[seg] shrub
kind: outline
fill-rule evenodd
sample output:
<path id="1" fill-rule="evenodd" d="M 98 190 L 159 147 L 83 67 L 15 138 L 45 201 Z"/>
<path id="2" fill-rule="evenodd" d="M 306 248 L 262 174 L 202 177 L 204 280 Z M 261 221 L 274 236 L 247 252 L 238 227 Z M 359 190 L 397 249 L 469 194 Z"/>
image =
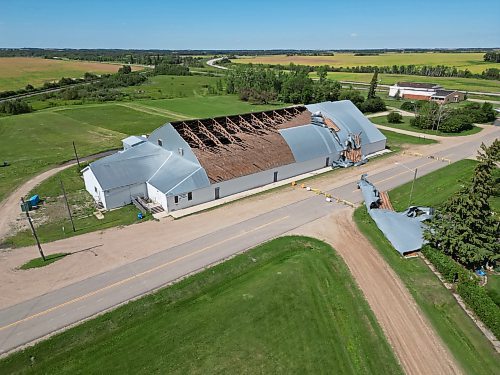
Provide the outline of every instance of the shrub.
<path id="1" fill-rule="evenodd" d="M 458 281 L 456 288 L 457 292 L 462 298 L 468 307 L 471 308 L 483 323 L 490 328 L 497 338 L 500 338 L 500 309 L 487 293 L 485 289 L 478 284 L 478 280 L 473 274 L 444 253 L 426 244 L 421 250 L 423 254 L 436 268 L 447 282 L 452 283 Z"/>
<path id="2" fill-rule="evenodd" d="M 391 112 L 387 115 L 387 119 L 389 123 L 393 123 L 398 124 L 396 123 L 401 123 L 403 118 L 401 114 L 398 112 Z"/>
<path id="3" fill-rule="evenodd" d="M 436 268 L 447 282 L 451 283 L 455 282 L 459 280 L 468 280 L 472 276 L 471 272 L 466 269 L 451 258 L 445 254 L 438 250 L 428 245 L 427 245 L 422 248 L 421 252 Z"/>
<path id="4" fill-rule="evenodd" d="M 500 309 L 487 293 L 485 289 L 472 280 L 461 281 L 457 286 L 457 291 L 464 301 L 475 313 L 484 324 L 490 328 L 494 335 L 498 338 L 500 338 Z"/>
<path id="5" fill-rule="evenodd" d="M 379 97 L 373 97 L 375 98 L 368 99 L 363 102 L 359 108 L 363 113 L 370 112 L 372 113 L 384 111 L 386 110 L 386 106 L 383 100 Z"/>

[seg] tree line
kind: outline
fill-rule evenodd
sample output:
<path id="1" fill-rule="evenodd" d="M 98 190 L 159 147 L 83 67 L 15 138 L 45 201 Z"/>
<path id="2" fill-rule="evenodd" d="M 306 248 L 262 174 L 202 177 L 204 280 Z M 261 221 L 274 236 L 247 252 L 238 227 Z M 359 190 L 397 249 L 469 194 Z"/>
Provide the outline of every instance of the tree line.
<path id="1" fill-rule="evenodd" d="M 375 96 L 375 87 L 372 94 L 365 99 L 358 90 L 343 90 L 339 82 L 327 79 L 325 74 L 320 75 L 319 80 L 315 81 L 310 78 L 308 68 L 299 67 L 289 72 L 267 68 L 260 66 L 237 66 L 226 74 L 226 90 L 228 94 L 238 94 L 241 100 L 264 104 L 279 100 L 284 102 L 297 104 L 301 103 L 306 104 L 315 102 L 345 100 L 351 100 L 362 112 L 374 112 L 385 110 L 385 102 L 380 98 Z"/>
<path id="2" fill-rule="evenodd" d="M 445 105 L 441 105 L 432 101 L 419 101 L 415 102 L 406 102 L 402 104 L 401 109 L 415 112 L 416 116 L 410 120 L 410 124 L 416 128 L 440 131 L 446 133 L 458 133 L 463 131 L 472 129 L 474 123 L 487 123 L 495 120 L 495 112 L 492 104 L 486 102 L 482 104 L 476 103 L 468 103 L 462 107 L 453 109 Z"/>
<path id="3" fill-rule="evenodd" d="M 500 69 L 496 68 L 489 68 L 480 73 L 473 73 L 467 69 L 462 70 L 455 67 L 442 65 L 403 65 L 381 66 L 374 66 L 370 65 L 366 66 L 338 67 L 324 65 L 320 67 L 305 65 L 297 65 L 291 62 L 289 65 L 275 64 L 265 64 L 264 67 L 282 70 L 293 70 L 305 68 L 310 72 L 317 72 L 319 68 L 324 69 L 328 72 L 366 73 L 373 73 L 377 71 L 384 74 L 413 75 L 419 76 L 440 77 L 474 78 L 496 80 L 500 80 Z"/>
<path id="4" fill-rule="evenodd" d="M 483 56 L 483 60 L 487 62 L 489 62 L 500 63 L 500 51 L 492 51 L 485 53 L 485 55 Z"/>

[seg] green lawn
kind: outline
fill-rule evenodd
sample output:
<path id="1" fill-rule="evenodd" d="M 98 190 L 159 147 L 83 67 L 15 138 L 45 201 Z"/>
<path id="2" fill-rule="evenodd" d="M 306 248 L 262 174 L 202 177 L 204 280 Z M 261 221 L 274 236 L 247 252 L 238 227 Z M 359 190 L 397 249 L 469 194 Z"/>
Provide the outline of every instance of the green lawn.
<path id="1" fill-rule="evenodd" d="M 127 93 L 136 98 L 165 99 L 199 96 L 204 96 L 208 95 L 208 87 L 210 86 L 215 87 L 216 83 L 220 78 L 200 75 L 186 76 L 174 76 L 161 75 L 149 77 L 145 84 L 128 87 L 121 89 L 122 92 Z"/>
<path id="2" fill-rule="evenodd" d="M 175 112 L 193 118 L 204 118 L 242 113 L 261 111 L 276 108 L 281 108 L 287 106 L 281 103 L 266 105 L 257 105 L 239 100 L 237 96 L 233 95 L 226 95 L 222 96 L 213 96 L 186 98 L 182 98 L 159 100 L 141 100 L 136 102 L 144 105 Z"/>
<path id="3" fill-rule="evenodd" d="M 411 136 L 391 131 L 381 130 L 381 131 L 387 138 L 387 144 L 390 148 L 394 146 L 400 147 L 401 145 L 408 144 L 429 144 L 438 143 L 434 140 L 428 139 Z"/>
<path id="4" fill-rule="evenodd" d="M 52 254 L 45 256 L 45 261 L 40 257 L 33 259 L 26 263 L 21 266 L 20 269 L 25 270 L 26 270 L 34 268 L 38 268 L 46 266 L 64 258 L 65 256 L 70 255 L 67 253 L 55 253 L 57 254 Z"/>
<path id="5" fill-rule="evenodd" d="M 440 85 L 447 89 L 451 89 L 467 91 L 486 92 L 491 92 L 500 93 L 500 81 L 471 78 L 445 77 L 433 77 L 409 75 L 378 74 L 379 84 L 391 85 L 399 81 L 414 82 L 435 83 Z M 336 72 L 328 72 L 328 78 L 340 81 L 347 81 L 369 83 L 374 73 L 358 73 Z M 316 73 L 311 73 L 312 76 L 316 76 Z"/>
<path id="6" fill-rule="evenodd" d="M 417 170 L 417 180 L 415 181 L 414 190 L 412 198 L 412 204 L 436 207 L 440 205 L 450 196 L 459 190 L 462 185 L 469 184 L 474 169 L 477 164 L 475 160 L 464 159 L 437 170 L 419 178 Z M 407 208 L 409 196 L 411 188 L 411 183 L 407 183 L 394 189 L 389 192 L 390 199 L 396 211 L 400 211 Z M 401 167 L 402 172 L 405 167 Z"/>
<path id="7" fill-rule="evenodd" d="M 283 237 L 274 240 L 153 294 L 128 304 L 6 358 L 0 361 L 0 373 L 168 373 L 185 374 L 228 373 L 265 373 L 402 374 L 401 370 L 373 314 L 345 264 L 329 245 L 317 240 L 303 237 Z"/>
<path id="8" fill-rule="evenodd" d="M 127 225 L 139 222 L 137 218 L 138 210 L 132 205 L 109 211 L 104 213 L 104 219 L 99 220 L 93 214 L 95 207 L 93 199 L 85 189 L 84 183 L 77 166 L 66 169 L 45 180 L 31 191 L 28 196 L 38 194 L 43 203 L 38 210 L 32 211 L 31 215 L 37 228 L 37 232 L 41 242 L 49 242 L 86 233 L 118 226 Z M 13 236 L 4 239 L 0 245 L 4 247 L 21 247 L 35 244 L 31 231 L 25 230 L 17 233 Z M 60 183 L 62 179 L 77 231 L 73 232 L 63 197 Z M 147 215 L 140 221 L 150 220 L 151 216 Z"/>
<path id="9" fill-rule="evenodd" d="M 414 127 L 410 125 L 410 121 L 411 117 L 407 116 L 403 116 L 403 122 L 397 124 L 389 123 L 386 116 L 378 116 L 376 117 L 371 117 L 370 120 L 373 123 L 398 129 L 427 134 L 442 136 L 464 136 L 474 134 L 480 132 L 482 129 L 479 127 L 475 126 L 471 129 L 458 133 L 445 133 L 438 131 L 427 129 L 422 129 Z"/>
<path id="10" fill-rule="evenodd" d="M 143 112 L 119 105 L 113 104 L 104 104 L 106 105 L 82 106 L 71 106 L 61 110 L 57 110 L 57 114 L 61 115 L 80 122 L 119 132 L 124 134 L 131 135 L 149 133 L 158 127 L 166 123 L 169 119 L 162 116 Z"/>
<path id="11" fill-rule="evenodd" d="M 72 140 L 76 143 L 79 154 L 83 156 L 118 147 L 122 138 L 127 135 L 115 131 L 103 128 L 81 121 L 77 121 L 68 117 L 49 112 L 34 113 L 0 118 L 0 161 L 6 160 L 12 164 L 8 167 L 0 168 L 0 200 L 28 177 L 39 173 L 51 166 L 74 158 L 74 153 L 72 145 Z"/>
<path id="12" fill-rule="evenodd" d="M 357 224 L 360 229 L 379 251 L 384 258 L 403 281 L 430 322 L 467 374 L 495 374 L 500 366 L 500 360 L 498 355 L 479 330 L 458 305 L 451 294 L 434 275 L 421 259 L 404 259 L 394 249 L 377 227 L 368 214 L 364 206 L 355 211 L 354 217 Z M 438 206 L 453 193 L 459 189 L 461 184 L 467 183 L 477 162 L 469 160 L 464 160 L 453 164 L 420 178 L 416 182 L 413 197 L 414 204 Z M 388 192 L 396 210 L 406 208 L 411 182 Z"/>
<path id="13" fill-rule="evenodd" d="M 89 212 L 87 216 L 78 216 L 74 217 L 74 221 L 76 232 L 72 231 L 71 224 L 66 212 L 62 210 L 58 216 L 49 222 L 37 226 L 37 234 L 41 243 L 46 243 L 95 231 L 107 229 L 112 227 L 128 225 L 136 223 L 140 221 L 137 217 L 138 211 L 136 207 L 132 205 L 128 205 L 118 209 L 106 212 L 103 219 L 99 220 Z M 32 236 L 31 231 L 25 230 L 19 232 L 13 236 L 6 238 L 0 245 L 2 247 L 16 248 L 34 245 L 35 241 Z M 142 221 L 150 219 L 150 216 L 146 216 Z"/>

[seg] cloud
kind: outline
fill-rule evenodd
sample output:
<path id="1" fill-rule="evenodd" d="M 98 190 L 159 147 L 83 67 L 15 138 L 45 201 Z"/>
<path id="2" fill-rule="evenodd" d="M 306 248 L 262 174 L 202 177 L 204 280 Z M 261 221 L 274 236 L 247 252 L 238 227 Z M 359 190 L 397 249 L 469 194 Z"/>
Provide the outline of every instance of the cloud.
<path id="1" fill-rule="evenodd" d="M 351 32 L 350 37 L 355 38 L 359 35 L 356 33 L 352 33 Z"/>

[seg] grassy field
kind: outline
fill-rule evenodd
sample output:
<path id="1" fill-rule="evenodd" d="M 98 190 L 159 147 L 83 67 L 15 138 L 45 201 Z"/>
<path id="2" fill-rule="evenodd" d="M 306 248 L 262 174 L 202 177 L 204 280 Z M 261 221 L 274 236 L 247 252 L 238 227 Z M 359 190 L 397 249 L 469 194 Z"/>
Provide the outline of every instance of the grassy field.
<path id="1" fill-rule="evenodd" d="M 154 76 L 149 78 L 147 82 L 139 86 L 132 86 L 124 88 L 120 91 L 131 95 L 136 98 L 167 99 L 208 95 L 208 87 L 214 87 L 220 78 L 200 75 L 188 76 L 171 76 L 161 75 L 159 76 Z"/>
<path id="2" fill-rule="evenodd" d="M 98 74 L 107 73 L 115 73 L 121 65 L 95 62 L 75 61 L 68 61 L 38 58 L 16 57 L 2 57 L 0 60 L 0 91 L 23 89 L 28 84 L 35 86 L 41 86 L 44 82 L 58 80 L 63 77 L 76 78 L 82 77 L 85 72 L 90 72 Z M 143 69 L 134 66 L 133 70 Z"/>
<path id="3" fill-rule="evenodd" d="M 193 118 L 203 118 L 241 113 L 261 111 L 273 108 L 281 108 L 287 105 L 281 103 L 277 103 L 273 105 L 257 105 L 242 101 L 233 95 L 225 95 L 223 96 L 211 96 L 195 98 L 181 98 L 162 100 L 141 100 L 136 102 L 138 103 L 156 108 L 172 111 Z"/>
<path id="4" fill-rule="evenodd" d="M 144 134 L 150 132 L 169 121 L 170 119 L 160 115 L 156 115 L 133 109 L 121 105 L 111 104 L 103 104 L 105 105 L 83 106 L 70 106 L 55 112 L 57 114 L 78 122 L 88 124 L 121 133 L 125 135 Z"/>
<path id="5" fill-rule="evenodd" d="M 386 53 L 378 55 L 366 56 L 356 56 L 351 53 L 337 53 L 333 56 L 296 56 L 274 55 L 257 56 L 230 60 L 235 63 L 276 64 L 287 65 L 291 63 L 302 65 L 309 65 L 313 66 L 326 65 L 337 67 L 366 66 L 419 65 L 437 65 L 454 66 L 462 70 L 468 69 L 474 73 L 480 73 L 486 69 L 496 67 L 495 63 L 485 62 L 483 60 L 484 53 L 437 53 L 430 52 L 426 53 Z"/>
<path id="6" fill-rule="evenodd" d="M 389 123 L 386 116 L 378 116 L 372 117 L 369 120 L 376 124 L 391 127 L 396 129 L 400 129 L 424 134 L 428 134 L 442 136 L 464 136 L 474 134 L 480 132 L 482 129 L 476 126 L 469 130 L 464 131 L 460 133 L 445 133 L 438 131 L 427 129 L 422 129 L 413 127 L 410 125 L 410 121 L 411 117 L 407 116 L 403 116 L 403 122 L 397 124 Z"/>
<path id="7" fill-rule="evenodd" d="M 406 144 L 414 144 L 418 145 L 423 144 L 429 144 L 438 143 L 434 140 L 410 136 L 391 131 L 381 130 L 381 131 L 387 138 L 387 143 L 390 147 L 395 146 L 400 147 Z"/>
<path id="8" fill-rule="evenodd" d="M 500 358 L 491 345 L 459 306 L 451 294 L 434 275 L 420 258 L 408 260 L 401 257 L 394 249 L 379 230 L 369 216 L 364 206 L 355 211 L 354 218 L 360 229 L 378 250 L 403 281 L 430 322 L 452 353 L 467 374 L 496 374 L 500 365 Z M 449 195 L 458 190 L 462 181 L 471 177 L 475 161 L 465 160 L 451 165 L 417 180 L 413 195 L 413 199 L 416 204 L 439 206 Z M 406 184 L 389 192 L 390 196 L 395 208 L 400 209 L 407 205 L 410 184 Z"/>
<path id="9" fill-rule="evenodd" d="M 76 142 L 80 156 L 93 154 L 119 146 L 124 134 L 114 131 L 71 119 L 56 113 L 46 112 L 41 112 L 0 118 L 0 161 L 7 160 L 11 165 L 0 169 L 0 201 L 9 192 L 13 191 L 15 187 L 28 177 L 39 173 L 51 166 L 74 158 L 72 141 Z"/>
<path id="10" fill-rule="evenodd" d="M 345 264 L 329 245 L 317 240 L 303 237 L 283 237 L 271 241 L 219 265 L 85 323 L 0 361 L 0 373 L 148 373 L 200 374 L 205 373 L 283 373 L 398 374 L 402 372 L 373 314 Z"/>
<path id="11" fill-rule="evenodd" d="M 401 81 L 412 82 L 435 83 L 440 85 L 447 89 L 453 89 L 466 91 L 487 92 L 500 93 L 500 81 L 471 78 L 445 77 L 432 77 L 409 75 L 378 74 L 379 84 L 391 85 Z M 374 73 L 355 73 L 333 72 L 329 72 L 327 77 L 333 80 L 369 83 Z M 316 73 L 311 73 L 312 76 L 317 76 Z"/>

